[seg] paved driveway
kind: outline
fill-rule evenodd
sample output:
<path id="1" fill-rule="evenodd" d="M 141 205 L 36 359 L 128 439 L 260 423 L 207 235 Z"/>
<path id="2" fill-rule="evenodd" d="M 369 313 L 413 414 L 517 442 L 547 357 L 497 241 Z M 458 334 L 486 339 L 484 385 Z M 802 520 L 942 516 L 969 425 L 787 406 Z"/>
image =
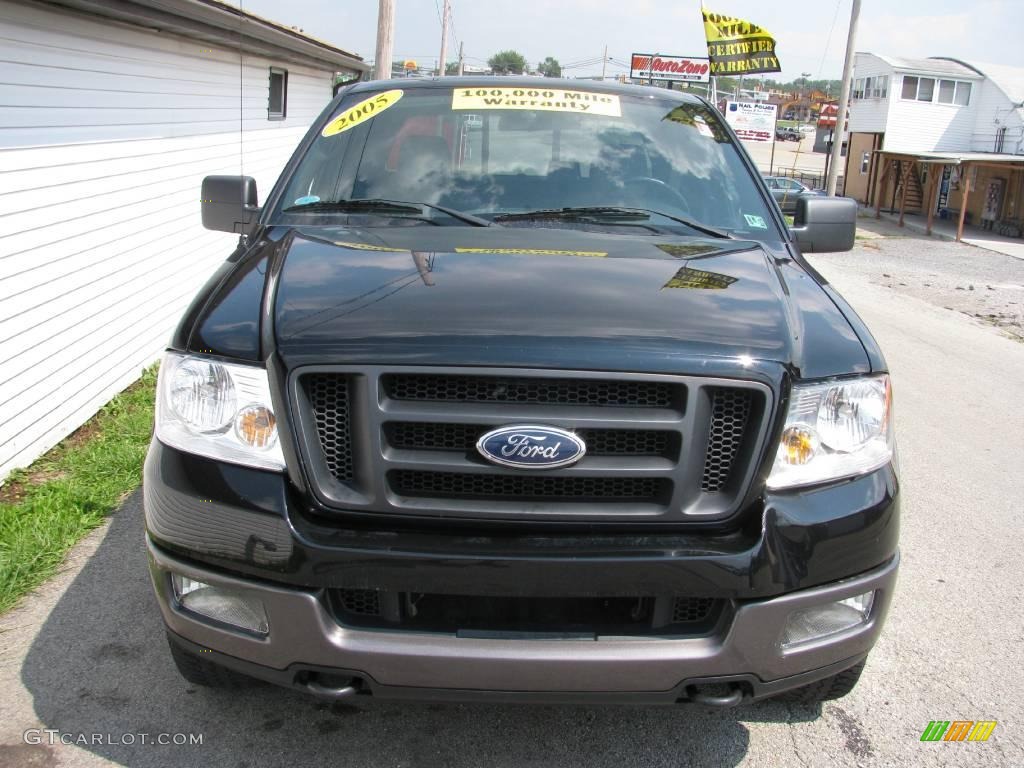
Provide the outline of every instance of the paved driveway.
<path id="1" fill-rule="evenodd" d="M 77 549 L 65 573 L 0 621 L 0 765 L 123 765 L 286 766 L 616 766 L 1024 765 L 1020 677 L 1024 664 L 1021 547 L 1024 486 L 1024 346 L 958 313 L 871 283 L 840 254 L 817 261 L 865 317 L 884 346 L 894 373 L 904 480 L 903 569 L 890 622 L 855 694 L 823 707 L 795 707 L 771 702 L 738 710 L 485 706 L 375 704 L 364 708 L 326 704 L 283 690 L 261 686 L 241 695 L 192 688 L 177 677 L 168 656 L 146 572 L 139 495 L 132 496 L 106 527 Z M 988 743 L 920 743 L 921 730 L 933 719 L 997 719 L 999 724 Z M 73 736 L 101 734 L 104 743 L 68 746 L 24 743 L 23 730 L 48 727 Z M 201 746 L 142 745 L 141 734 L 202 734 Z M 120 744 L 124 734 L 134 734 L 135 744 Z"/>

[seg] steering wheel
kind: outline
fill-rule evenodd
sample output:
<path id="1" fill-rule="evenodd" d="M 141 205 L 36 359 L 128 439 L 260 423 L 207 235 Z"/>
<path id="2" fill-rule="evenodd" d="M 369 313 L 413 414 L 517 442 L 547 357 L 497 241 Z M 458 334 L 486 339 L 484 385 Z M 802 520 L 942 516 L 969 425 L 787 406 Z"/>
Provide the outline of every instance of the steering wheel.
<path id="1" fill-rule="evenodd" d="M 688 202 L 684 196 L 665 182 L 653 177 L 638 176 L 626 179 L 623 183 L 626 188 L 637 191 L 642 198 L 649 199 L 664 199 L 667 194 L 671 202 L 679 210 L 687 215 L 693 215 Z"/>

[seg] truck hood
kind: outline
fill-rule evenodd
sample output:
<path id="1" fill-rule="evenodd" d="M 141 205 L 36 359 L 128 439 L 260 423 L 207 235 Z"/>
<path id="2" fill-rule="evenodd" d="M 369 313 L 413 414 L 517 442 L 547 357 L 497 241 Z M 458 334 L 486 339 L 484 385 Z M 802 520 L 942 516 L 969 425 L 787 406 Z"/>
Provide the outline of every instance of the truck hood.
<path id="1" fill-rule="evenodd" d="M 755 241 L 608 234 L 556 228 L 411 227 L 292 229 L 273 246 L 280 264 L 273 319 L 275 346 L 286 365 L 338 363 L 506 366 L 680 372 L 723 371 L 739 361 L 786 365 L 798 375 L 829 375 L 867 369 L 867 355 L 849 324 L 817 283 L 795 264 L 778 262 Z M 828 347 L 811 356 L 805 346 L 817 337 Z M 805 357 L 816 360 L 815 371 L 803 370 Z"/>

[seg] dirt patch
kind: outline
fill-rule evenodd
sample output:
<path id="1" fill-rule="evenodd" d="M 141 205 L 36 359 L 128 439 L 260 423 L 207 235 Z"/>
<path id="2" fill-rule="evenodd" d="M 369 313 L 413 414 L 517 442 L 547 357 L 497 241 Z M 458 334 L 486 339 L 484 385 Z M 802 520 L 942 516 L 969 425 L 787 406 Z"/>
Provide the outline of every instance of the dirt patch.
<path id="1" fill-rule="evenodd" d="M 0 487 L 0 503 L 9 504 L 17 504 L 24 498 L 29 488 L 37 486 L 52 480 L 60 479 L 66 476 L 66 472 L 50 468 L 42 468 L 19 475 L 16 480 L 10 480 Z"/>
<path id="2" fill-rule="evenodd" d="M 831 267 L 861 274 L 872 283 L 966 315 L 996 328 L 1009 338 L 1024 341 L 1024 260 L 969 245 L 917 235 L 898 229 L 892 222 L 861 219 L 857 233 L 872 233 L 873 237 L 857 240 L 852 252 L 831 254 L 810 254 L 808 260 L 827 277 Z"/>
<path id="3" fill-rule="evenodd" d="M 88 442 L 90 438 L 98 432 L 99 428 L 95 419 L 91 419 L 66 438 L 61 447 L 63 449 L 74 448 Z"/>

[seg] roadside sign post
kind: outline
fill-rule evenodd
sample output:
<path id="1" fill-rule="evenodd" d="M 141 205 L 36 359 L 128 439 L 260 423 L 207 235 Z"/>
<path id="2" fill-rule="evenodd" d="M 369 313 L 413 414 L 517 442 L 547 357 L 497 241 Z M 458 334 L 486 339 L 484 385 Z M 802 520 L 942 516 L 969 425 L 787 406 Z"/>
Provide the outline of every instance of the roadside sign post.
<path id="1" fill-rule="evenodd" d="M 681 82 L 709 83 L 710 61 L 705 57 L 693 57 L 673 56 L 660 54 L 634 53 L 631 56 L 630 79 L 642 83 L 646 81 L 648 85 L 653 85 L 655 81 L 668 83 Z"/>
<path id="2" fill-rule="evenodd" d="M 760 102 L 746 102 L 728 101 L 724 112 L 725 119 L 740 140 L 760 143 L 771 142 L 771 152 L 769 174 L 773 173 L 777 105 Z"/>

